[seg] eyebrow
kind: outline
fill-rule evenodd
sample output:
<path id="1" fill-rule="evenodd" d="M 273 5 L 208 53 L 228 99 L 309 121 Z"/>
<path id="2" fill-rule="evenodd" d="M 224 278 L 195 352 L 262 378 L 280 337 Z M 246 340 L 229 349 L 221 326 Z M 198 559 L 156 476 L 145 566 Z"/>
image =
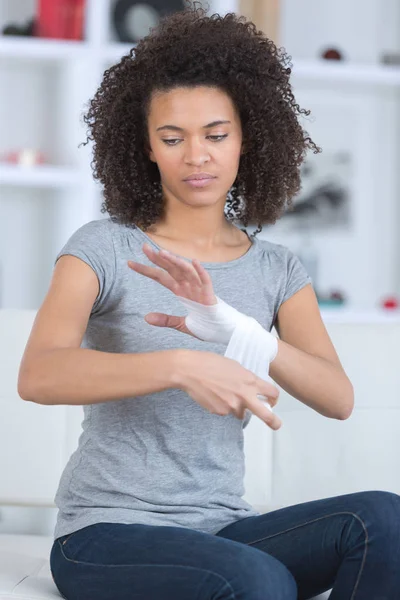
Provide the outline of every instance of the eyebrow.
<path id="1" fill-rule="evenodd" d="M 203 129 L 211 128 L 212 127 L 223 124 L 232 123 L 228 120 L 216 120 L 204 126 L 203 125 Z M 173 125 L 164 125 L 156 129 L 156 131 L 164 130 L 169 129 L 167 130 L 180 131 L 184 131 L 184 129 L 180 127 Z"/>

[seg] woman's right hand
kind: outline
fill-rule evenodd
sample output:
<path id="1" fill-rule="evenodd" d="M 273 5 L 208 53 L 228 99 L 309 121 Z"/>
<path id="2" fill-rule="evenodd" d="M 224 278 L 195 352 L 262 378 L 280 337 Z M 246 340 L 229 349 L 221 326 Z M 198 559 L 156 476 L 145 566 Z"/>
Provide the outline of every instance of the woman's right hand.
<path id="1" fill-rule="evenodd" d="M 282 426 L 281 420 L 266 406 L 257 398 L 257 394 L 265 396 L 271 407 L 276 405 L 279 394 L 278 388 L 272 384 L 262 379 L 241 365 L 237 361 L 212 352 L 188 350 L 181 350 L 178 362 L 177 387 L 189 394 L 196 402 L 212 413 L 225 416 L 232 413 L 239 419 L 243 419 L 247 408 L 264 422 L 275 431 Z"/>

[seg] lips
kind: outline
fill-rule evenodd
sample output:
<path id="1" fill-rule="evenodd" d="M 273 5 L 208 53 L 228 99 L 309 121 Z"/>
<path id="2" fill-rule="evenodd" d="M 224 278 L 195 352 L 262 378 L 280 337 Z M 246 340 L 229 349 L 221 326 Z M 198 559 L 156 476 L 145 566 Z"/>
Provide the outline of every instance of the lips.
<path id="1" fill-rule="evenodd" d="M 197 174 L 188 177 L 183 180 L 186 181 L 194 181 L 208 179 L 212 179 L 216 177 L 209 174 Z"/>
<path id="2" fill-rule="evenodd" d="M 193 188 L 204 188 L 211 185 L 214 181 L 217 178 L 213 177 L 209 177 L 207 178 L 199 179 L 195 179 L 185 180 L 184 183 Z"/>

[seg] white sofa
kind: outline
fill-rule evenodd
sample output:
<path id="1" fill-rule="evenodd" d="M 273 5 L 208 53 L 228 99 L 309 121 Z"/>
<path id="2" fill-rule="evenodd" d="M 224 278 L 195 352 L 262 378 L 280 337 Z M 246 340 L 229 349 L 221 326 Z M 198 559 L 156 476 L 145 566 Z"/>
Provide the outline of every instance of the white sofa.
<path id="1" fill-rule="evenodd" d="M 329 420 L 314 412 L 282 391 L 276 412 L 282 417 L 285 426 L 274 434 L 255 416 L 245 430 L 246 478 L 246 500 L 263 511 L 319 498 L 368 489 L 382 489 L 400 493 L 400 479 L 397 465 L 400 448 L 400 371 L 398 363 L 397 341 L 400 337 L 400 322 L 376 323 L 336 323 L 326 324 L 343 362 L 354 384 L 356 393 L 356 409 L 348 421 Z M 0 310 L 0 504 L 54 507 L 53 499 L 62 469 L 76 445 L 82 416 L 82 407 L 61 406 L 47 407 L 22 401 L 17 394 L 16 380 L 20 361 L 35 315 L 34 311 Z M 52 580 L 49 565 L 52 535 L 0 533 L 0 600 L 53 600 L 61 598 Z"/>

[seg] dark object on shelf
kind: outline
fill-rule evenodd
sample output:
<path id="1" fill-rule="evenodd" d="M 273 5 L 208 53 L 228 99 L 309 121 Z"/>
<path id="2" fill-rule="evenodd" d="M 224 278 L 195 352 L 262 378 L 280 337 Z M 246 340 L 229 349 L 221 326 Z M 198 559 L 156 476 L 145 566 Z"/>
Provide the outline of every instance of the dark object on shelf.
<path id="1" fill-rule="evenodd" d="M 340 51 L 334 48 L 331 48 L 326 50 L 326 51 L 322 53 L 322 58 L 328 60 L 343 60 L 343 56 Z"/>
<path id="2" fill-rule="evenodd" d="M 35 30 L 35 36 L 43 38 L 74 40 L 80 41 L 83 39 L 84 21 L 86 0 L 37 0 L 38 6 L 38 12 Z"/>
<path id="3" fill-rule="evenodd" d="M 400 65 L 400 53 L 384 53 L 381 58 L 382 65 L 383 64 L 389 65 L 393 65 L 397 66 Z"/>
<path id="4" fill-rule="evenodd" d="M 322 307 L 336 307 L 344 305 L 346 303 L 346 299 L 345 294 L 340 291 L 336 290 L 327 295 L 321 295 L 317 294 L 318 303 Z"/>
<path id="5" fill-rule="evenodd" d="M 34 36 L 35 23 L 35 19 L 33 18 L 27 22 L 25 26 L 22 26 L 14 23 L 7 25 L 5 25 L 2 31 L 2 35 L 23 36 Z"/>
<path id="6" fill-rule="evenodd" d="M 285 217 L 295 217 L 308 213 L 314 213 L 319 211 L 321 204 L 325 204 L 333 209 L 339 209 L 346 200 L 346 194 L 344 189 L 337 185 L 332 183 L 328 183 L 319 186 L 311 193 L 300 200 L 285 212 Z"/>
<path id="7" fill-rule="evenodd" d="M 155 20 L 154 26 L 156 26 L 161 17 L 176 12 L 184 10 L 185 4 L 183 0 L 148 0 L 144 2 L 143 0 L 117 0 L 114 7 L 113 16 L 113 22 L 119 41 L 130 43 L 135 43 L 145 36 L 149 33 L 149 26 L 145 24 L 135 17 L 134 13 L 140 9 L 143 15 L 144 9 L 148 14 L 146 21 Z"/>
<path id="8" fill-rule="evenodd" d="M 331 300 L 339 301 L 343 302 L 345 298 L 344 299 L 344 294 L 340 291 L 339 291 L 336 290 L 331 292 L 330 297 Z"/>

